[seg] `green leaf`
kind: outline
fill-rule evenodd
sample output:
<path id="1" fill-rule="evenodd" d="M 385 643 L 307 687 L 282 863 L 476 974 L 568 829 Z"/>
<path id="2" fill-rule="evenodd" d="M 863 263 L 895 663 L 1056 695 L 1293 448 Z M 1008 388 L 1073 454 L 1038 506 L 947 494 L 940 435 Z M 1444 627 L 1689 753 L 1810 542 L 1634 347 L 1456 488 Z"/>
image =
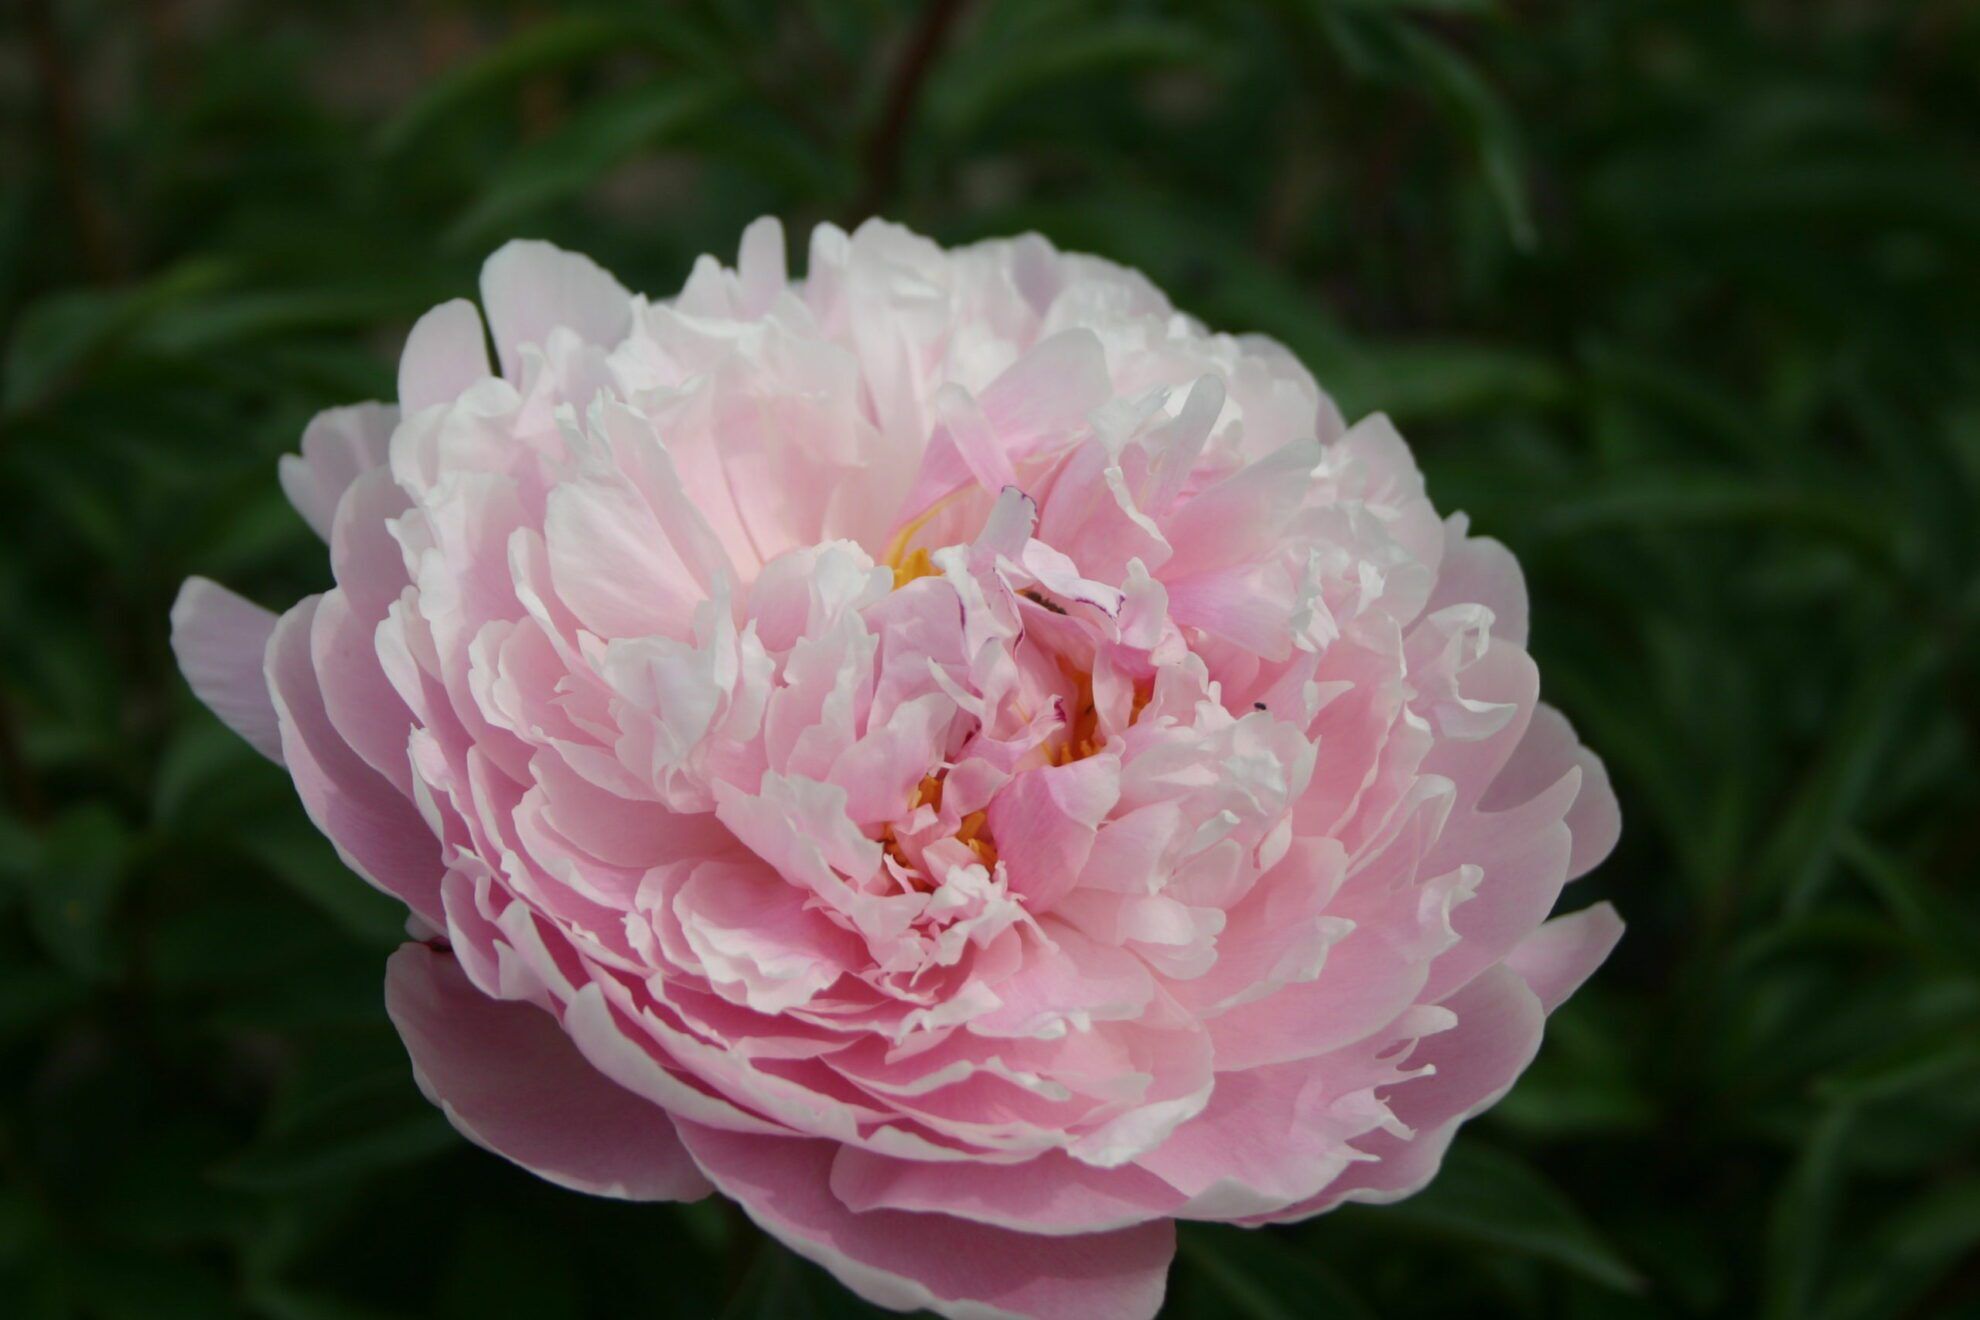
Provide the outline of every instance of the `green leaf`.
<path id="1" fill-rule="evenodd" d="M 1874 1320 L 1904 1312 L 1980 1246 L 1980 1179 L 1965 1176 L 1909 1201 L 1871 1234 L 1855 1268 L 1838 1281 L 1820 1315 L 1823 1320 Z"/>
<path id="2" fill-rule="evenodd" d="M 246 1314 L 233 1298 L 226 1280 L 214 1269 L 191 1256 L 96 1248 L 77 1264 L 74 1276 L 85 1314 L 105 1320 L 153 1320 L 162 1315 L 197 1316 L 221 1320 Z"/>
<path id="3" fill-rule="evenodd" d="M 1631 1292 L 1643 1286 L 1638 1272 L 1583 1216 L 1563 1192 L 1523 1160 L 1469 1139 L 1454 1143 L 1437 1175 L 1425 1191 L 1397 1204 L 1361 1212 L 1391 1223 L 1498 1250 L 1512 1251 L 1559 1266 L 1610 1288 Z"/>
<path id="4" fill-rule="evenodd" d="M 1222 1226 L 1191 1224 L 1179 1228 L 1178 1253 L 1182 1264 L 1208 1284 L 1208 1291 L 1217 1297 L 1215 1313 L 1257 1320 L 1373 1320 L 1375 1312 L 1310 1251 L 1268 1229 L 1238 1229 Z"/>
<path id="5" fill-rule="evenodd" d="M 120 290 L 76 290 L 53 295 L 27 309 L 10 341 L 4 364 L 5 382 L 0 388 L 0 409 L 7 414 L 20 414 L 39 406 L 152 320 L 174 313 L 238 277 L 237 266 L 220 258 L 188 258 L 134 287 Z"/>
<path id="6" fill-rule="evenodd" d="M 336 1297 L 278 1283 L 259 1282 L 249 1285 L 248 1297 L 256 1313 L 274 1320 L 390 1320 L 390 1314 Z"/>
<path id="7" fill-rule="evenodd" d="M 144 348 L 173 356 L 186 357 L 214 353 L 235 345 L 253 343 L 277 336 L 336 329 L 363 330 L 391 320 L 414 316 L 436 301 L 439 290 L 428 282 L 402 278 L 384 283 L 352 286 L 267 288 L 205 296 L 176 308 L 170 316 L 159 317 L 146 327 L 142 340 Z"/>
<path id="8" fill-rule="evenodd" d="M 1446 106 L 1455 113 L 1467 131 L 1492 196 L 1497 203 L 1514 246 L 1527 253 L 1537 248 L 1538 238 L 1529 200 L 1524 146 L 1515 119 L 1499 94 L 1468 59 L 1446 42 L 1436 40 L 1412 25 L 1397 25 L 1398 44 Z"/>
<path id="9" fill-rule="evenodd" d="M 765 1236 L 759 1244 L 746 1272 L 724 1307 L 719 1320 L 770 1320 L 807 1315 L 811 1310 L 807 1287 L 806 1270 L 803 1262 Z"/>
<path id="10" fill-rule="evenodd" d="M 1853 1105 L 1839 1102 L 1821 1113 L 1802 1147 L 1799 1157 L 1776 1193 L 1770 1218 L 1763 1313 L 1770 1320 L 1794 1320 L 1814 1314 L 1817 1285 L 1828 1259 L 1834 1217 L 1847 1173 L 1846 1146 L 1858 1112 Z"/>
<path id="11" fill-rule="evenodd" d="M 72 808 L 61 816 L 42 839 L 39 858 L 25 880 L 32 926 L 47 950 L 67 969 L 87 979 L 105 979 L 116 968 L 118 957 L 109 918 L 123 883 L 131 849 L 130 835 L 120 816 L 102 803 L 89 803 Z"/>
<path id="12" fill-rule="evenodd" d="M 213 1176 L 228 1186 L 273 1193 L 288 1193 L 361 1179 L 377 1172 L 424 1160 L 452 1147 L 458 1138 L 443 1116 L 418 1094 L 403 1063 L 325 1085 L 282 1117 L 280 1123 L 238 1155 L 216 1168 Z"/>
<path id="13" fill-rule="evenodd" d="M 0 1045 L 9 1044 L 52 1023 L 85 1001 L 87 990 L 83 982 L 43 965 L 10 965 L 0 965 Z"/>
<path id="14" fill-rule="evenodd" d="M 1499 0 L 1331 0 L 1343 8 L 1376 10 L 1409 11 L 1436 14 L 1472 15 L 1490 15 L 1500 12 Z"/>
<path id="15" fill-rule="evenodd" d="M 1923 678 L 1938 653 L 1937 637 L 1902 640 L 1880 652 L 1861 674 L 1847 700 L 1833 716 L 1825 746 L 1805 774 L 1756 867 L 1755 887 L 1764 893 L 1783 893 L 1790 912 L 1805 910 L 1834 860 L 1840 839 L 1849 830 Z"/>
<path id="16" fill-rule="evenodd" d="M 1537 355 L 1496 347 L 1449 342 L 1420 342 L 1368 345 L 1360 352 L 1353 370 L 1334 379 L 1336 394 L 1356 404 L 1383 411 L 1404 422 L 1475 416 L 1496 408 L 1534 409 L 1556 406 L 1568 398 L 1568 383 L 1559 366 Z"/>
<path id="17" fill-rule="evenodd" d="M 1537 234 L 1528 197 L 1524 144 L 1515 119 L 1504 99 L 1466 55 L 1450 42 L 1432 35 L 1405 15 L 1406 9 L 1434 7 L 1375 3 L 1336 6 L 1326 0 L 1303 0 L 1293 8 L 1308 30 L 1333 46 L 1349 69 L 1376 82 L 1429 93 L 1456 122 L 1468 140 L 1513 245 L 1527 253 L 1537 247 Z"/>
<path id="18" fill-rule="evenodd" d="M 1960 966 L 1980 965 L 1980 925 L 1955 899 L 1954 895 L 1926 882 L 1916 869 L 1855 831 L 1845 831 L 1836 842 L 1839 856 L 1878 896 L 1892 921 L 1920 944 L 1936 948 Z"/>
<path id="19" fill-rule="evenodd" d="M 576 13 L 540 20 L 476 57 L 453 66 L 381 127 L 377 141 L 380 152 L 404 152 L 442 120 L 490 100 L 527 79 L 559 71 L 601 56 L 637 51 L 676 57 L 706 67 L 718 62 L 719 54 L 706 35 L 698 31 L 689 18 L 655 9 L 639 14 Z"/>
<path id="20" fill-rule="evenodd" d="M 1053 84 L 1114 76 L 1127 71 L 1204 61 L 1216 52 L 1206 33 L 1176 21 L 1139 16 L 1106 20 L 1046 25 L 1003 47 L 943 61 L 931 79 L 929 115 L 933 126 L 950 142 L 966 139 L 999 110 L 1026 97 L 1039 95 Z"/>
<path id="21" fill-rule="evenodd" d="M 458 245 L 474 245 L 511 226 L 521 215 L 582 192 L 618 165 L 639 152 L 667 142 L 720 115 L 737 97 L 741 85 L 726 76 L 666 81 L 601 98 L 573 116 L 554 133 L 517 153 L 478 199 L 449 229 L 450 240 Z"/>
<path id="22" fill-rule="evenodd" d="M 1976 1020 L 1969 1031 L 1948 1037 L 1941 1031 L 1932 1031 L 1856 1059 L 1816 1082 L 1815 1093 L 1824 1102 L 1840 1105 L 1858 1105 L 1900 1098 L 1932 1087 L 1970 1085 L 1980 1074 L 1980 1020 Z"/>
<path id="23" fill-rule="evenodd" d="M 517 1219 L 483 1212 L 470 1218 L 455 1238 L 453 1249 L 443 1267 L 441 1314 L 446 1317 L 478 1318 L 504 1314 L 525 1316 L 532 1320 L 580 1320 L 582 1293 L 572 1260 L 560 1241 Z"/>
<path id="24" fill-rule="evenodd" d="M 312 829 L 296 827 L 291 812 L 282 825 L 269 824 L 245 842 L 245 848 L 293 892 L 315 906 L 361 943 L 384 951 L 404 941 L 405 910 L 397 900 L 376 889 L 344 865 L 330 844 Z"/>
<path id="25" fill-rule="evenodd" d="M 1584 481 L 1576 492 L 1549 504 L 1536 530 L 1552 537 L 1586 536 L 1626 527 L 1637 530 L 1673 531 L 1691 527 L 1778 528 L 1830 541 L 1856 554 L 1865 565 L 1894 576 L 1898 572 L 1890 520 L 1875 509 L 1838 494 L 1775 486 L 1736 474 L 1664 467 L 1614 472 Z"/>
<path id="26" fill-rule="evenodd" d="M 224 829 L 239 822 L 243 810 L 260 813 L 294 799 L 282 771 L 265 760 L 227 727 L 203 713 L 185 721 L 161 755 L 152 784 L 152 817 L 158 826 L 170 829 Z"/>

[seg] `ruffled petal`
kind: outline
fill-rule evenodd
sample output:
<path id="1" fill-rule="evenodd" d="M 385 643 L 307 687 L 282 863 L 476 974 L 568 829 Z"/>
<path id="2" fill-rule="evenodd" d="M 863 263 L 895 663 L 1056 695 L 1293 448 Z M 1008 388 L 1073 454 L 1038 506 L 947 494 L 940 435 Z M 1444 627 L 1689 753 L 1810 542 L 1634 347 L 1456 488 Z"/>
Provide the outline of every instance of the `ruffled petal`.
<path id="1" fill-rule="evenodd" d="M 1173 1225 L 1168 1220 L 1107 1233 L 1067 1236 L 1030 1235 L 941 1215 L 882 1210 L 855 1213 L 833 1195 L 830 1184 L 835 1151 L 831 1143 L 798 1139 L 754 1139 L 682 1122 L 680 1132 L 689 1152 L 718 1189 L 738 1202 L 756 1223 L 871 1302 L 897 1310 L 925 1309 L 955 1320 L 1025 1317 L 1029 1320 L 1150 1320 L 1160 1308 L 1174 1245 Z"/>
<path id="2" fill-rule="evenodd" d="M 407 1047 L 419 1086 L 461 1133 L 479 1145 L 560 1186 L 596 1195 L 639 1201 L 699 1199 L 712 1189 L 684 1149 L 666 1111 L 603 1077 L 581 1055 L 553 1018 L 534 1006 L 491 999 L 469 983 L 452 956 L 416 943 L 402 946 L 388 962 L 385 1006 Z"/>
<path id="3" fill-rule="evenodd" d="M 316 415 L 305 429 L 299 454 L 285 455 L 278 462 L 278 475 L 286 497 L 321 538 L 330 540 L 335 515 L 345 492 L 367 471 L 385 465 L 391 437 L 399 421 L 399 408 L 388 404 L 368 403 L 330 409 Z"/>
<path id="4" fill-rule="evenodd" d="M 442 868 L 440 843 L 416 806 L 367 764 L 345 742 L 328 717 L 309 639 L 320 598 L 308 597 L 281 618 L 270 637 L 265 660 L 267 681 L 280 727 L 283 757 L 311 819 L 336 847 L 347 864 L 379 888 L 398 897 L 430 924 L 443 925 L 439 893 Z"/>
<path id="5" fill-rule="evenodd" d="M 941 1214 L 1034 1235 L 1085 1234 L 1119 1229 L 1173 1216 L 1185 1199 L 1163 1180 L 1131 1165 L 1102 1170 L 1055 1152 L 1016 1164 L 905 1160 L 843 1146 L 833 1159 L 830 1184 L 834 1196 L 852 1211 L 893 1210 Z"/>

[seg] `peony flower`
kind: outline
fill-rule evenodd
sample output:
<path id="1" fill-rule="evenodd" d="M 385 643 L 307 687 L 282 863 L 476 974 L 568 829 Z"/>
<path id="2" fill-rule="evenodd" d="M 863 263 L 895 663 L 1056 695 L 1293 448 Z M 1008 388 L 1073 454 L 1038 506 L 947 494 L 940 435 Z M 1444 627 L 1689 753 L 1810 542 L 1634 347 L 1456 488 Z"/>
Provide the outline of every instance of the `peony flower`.
<path id="1" fill-rule="evenodd" d="M 335 586 L 276 617 L 202 579 L 188 581 L 173 612 L 173 644 L 192 687 L 221 718 L 290 772 L 306 809 L 352 869 L 408 906 L 412 939 L 389 960 L 385 997 L 422 1088 L 468 1138 L 560 1185 L 628 1200 L 730 1196 L 763 1228 L 879 1305 L 959 1316 L 1148 1317 L 1159 1307 L 1177 1219 L 1269 1225 L 1422 1188 L 1460 1124 L 1503 1094 L 1536 1052 L 1545 1016 L 1605 958 L 1621 928 L 1606 904 L 1548 921 L 1561 889 L 1612 847 L 1619 817 L 1601 765 L 1538 697 L 1522 577 L 1509 552 L 1433 511 L 1407 446 L 1380 415 L 1349 428 L 1306 371 L 1274 342 L 1208 333 L 1135 272 L 1028 237 L 949 250 L 887 223 L 814 231 L 805 280 L 787 278 L 781 228 L 766 219 L 745 232 L 735 270 L 704 257 L 675 299 L 648 302 L 580 255 L 512 242 L 484 266 L 480 304 L 444 303 L 414 326 L 399 366 L 398 399 L 320 415 L 279 474 L 297 509 L 328 541 Z"/>

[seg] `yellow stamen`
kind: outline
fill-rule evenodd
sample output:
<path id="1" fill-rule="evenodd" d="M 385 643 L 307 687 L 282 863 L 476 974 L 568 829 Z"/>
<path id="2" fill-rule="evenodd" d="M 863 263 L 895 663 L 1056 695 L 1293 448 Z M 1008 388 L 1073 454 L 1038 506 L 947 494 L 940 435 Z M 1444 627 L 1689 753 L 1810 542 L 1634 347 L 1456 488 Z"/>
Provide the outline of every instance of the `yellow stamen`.
<path id="1" fill-rule="evenodd" d="M 1063 740 L 1052 745 L 1048 759 L 1052 766 L 1064 766 L 1096 755 L 1103 743 L 1099 728 L 1099 716 L 1090 675 L 1067 667 L 1064 671 L 1074 684 L 1073 715 Z M 1132 725 L 1152 698 L 1152 685 L 1137 682 L 1134 686 L 1128 723 Z"/>
<path id="2" fill-rule="evenodd" d="M 917 547 L 898 563 L 892 564 L 895 591 L 918 579 L 935 575 L 939 572 L 926 549 Z"/>
<path id="3" fill-rule="evenodd" d="M 894 586 L 896 590 L 919 578 L 936 575 L 938 571 L 925 548 L 909 548 L 914 537 L 951 504 L 971 490 L 966 486 L 937 501 L 902 527 L 891 540 L 881 562 L 894 572 Z"/>

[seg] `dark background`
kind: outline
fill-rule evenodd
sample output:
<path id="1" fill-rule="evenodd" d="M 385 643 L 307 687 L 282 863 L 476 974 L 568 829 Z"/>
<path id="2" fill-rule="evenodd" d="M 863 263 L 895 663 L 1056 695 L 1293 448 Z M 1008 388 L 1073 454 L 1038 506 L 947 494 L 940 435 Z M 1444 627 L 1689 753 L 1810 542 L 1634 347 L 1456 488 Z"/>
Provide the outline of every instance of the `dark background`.
<path id="1" fill-rule="evenodd" d="M 881 211 L 951 242 L 1027 229 L 1138 265 L 1211 324 L 1282 337 L 1353 415 L 1386 408 L 1412 437 L 1438 503 L 1513 545 L 1528 571 L 1545 689 L 1607 760 L 1625 806 L 1621 849 L 1567 901 L 1613 898 L 1632 926 L 1612 964 L 1556 1019 L 1540 1061 L 1417 1200 L 1263 1233 L 1187 1228 L 1172 1284 L 1173 1316 L 1918 1317 L 1980 1313 L 1980 654 L 1980 5 L 1859 0 L 1296 0 L 1260 5 L 1001 0 L 923 8 L 879 0 L 593 4 L 9 0 L 0 11 L 0 1303 L 6 1316 L 529 1317 L 855 1314 L 858 1307 L 719 1206 L 625 1206 L 558 1192 L 463 1144 L 417 1096 L 379 996 L 400 919 L 311 833 L 284 779 L 195 706 L 168 659 L 165 613 L 183 575 L 210 574 L 277 608 L 328 581 L 323 551 L 279 497 L 274 466 L 316 408 L 391 393 L 397 344 L 420 309 L 471 289 L 480 257 L 509 235 L 542 235 L 593 253 L 632 287 L 664 295 L 761 212 L 793 227 Z"/>

